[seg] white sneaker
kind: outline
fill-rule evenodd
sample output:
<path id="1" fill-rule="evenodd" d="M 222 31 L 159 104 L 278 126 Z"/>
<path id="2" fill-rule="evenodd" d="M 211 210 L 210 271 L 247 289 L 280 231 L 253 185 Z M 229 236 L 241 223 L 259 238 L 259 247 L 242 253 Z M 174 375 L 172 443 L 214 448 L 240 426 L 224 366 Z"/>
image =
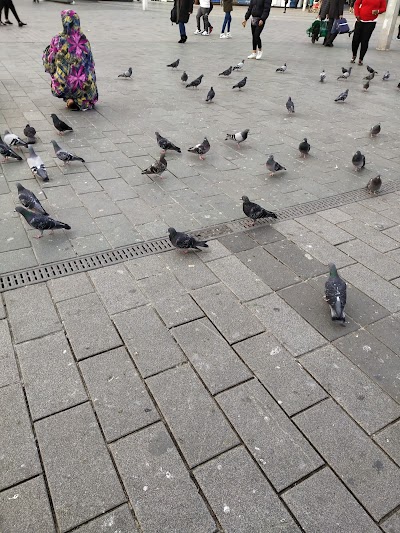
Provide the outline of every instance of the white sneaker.
<path id="1" fill-rule="evenodd" d="M 203 36 L 208 36 L 209 34 L 209 32 L 205 30 L 201 33 Z"/>
<path id="2" fill-rule="evenodd" d="M 259 50 L 256 55 L 256 60 L 260 60 L 262 58 L 263 52 L 262 50 Z"/>
<path id="3" fill-rule="evenodd" d="M 194 33 L 196 35 L 202 34 L 202 31 L 197 29 L 196 30 Z"/>
<path id="4" fill-rule="evenodd" d="M 256 53 L 251 53 L 248 57 L 248 59 L 255 59 L 257 55 Z"/>
<path id="5" fill-rule="evenodd" d="M 227 36 L 226 37 L 225 33 L 221 33 L 220 35 L 220 39 L 225 39 Z"/>
<path id="6" fill-rule="evenodd" d="M 232 38 L 232 36 L 230 32 L 227 32 L 226 37 L 227 38 Z"/>

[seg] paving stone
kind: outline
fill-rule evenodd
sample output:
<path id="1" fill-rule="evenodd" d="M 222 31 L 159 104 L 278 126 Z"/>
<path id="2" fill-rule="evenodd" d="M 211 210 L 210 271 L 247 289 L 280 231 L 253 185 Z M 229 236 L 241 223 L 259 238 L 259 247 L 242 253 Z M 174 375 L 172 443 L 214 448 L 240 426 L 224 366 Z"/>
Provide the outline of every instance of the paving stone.
<path id="1" fill-rule="evenodd" d="M 150 222 L 154 222 L 158 216 L 156 214 L 144 200 L 140 198 L 134 198 L 132 199 L 127 199 L 116 202 L 117 206 L 134 225 L 138 225 L 143 224 Z"/>
<path id="2" fill-rule="evenodd" d="M 212 272 L 197 256 L 197 254 L 193 253 L 183 254 L 173 250 L 162 255 L 162 259 L 164 262 L 164 269 L 172 272 L 176 276 L 178 280 L 186 289 L 191 290 L 207 286 L 218 282 L 219 280 Z"/>
<path id="3" fill-rule="evenodd" d="M 6 533 L 55 533 L 55 528 L 53 520 L 48 497 L 42 475 L 38 476 L 1 493 L 0 494 L 0 511 L 2 531 Z"/>
<path id="4" fill-rule="evenodd" d="M 106 216 L 95 219 L 98 227 L 102 232 L 112 247 L 115 248 L 132 244 L 143 241 L 143 238 L 138 231 L 135 231 L 134 227 L 128 219 L 122 214 L 118 214 L 114 215 Z"/>
<path id="5" fill-rule="evenodd" d="M 0 457 L 0 490 L 16 484 L 41 472 L 41 467 L 30 422 L 26 405 L 21 386 L 17 383 L 0 389 L 0 404 L 2 407 L 2 411 L 0 419 L 0 448 L 2 451 Z"/>
<path id="6" fill-rule="evenodd" d="M 268 393 L 255 379 L 221 393 L 216 396 L 218 403 L 249 450 L 276 490 L 280 491 L 302 478 L 323 464 L 322 460 Z"/>
<path id="7" fill-rule="evenodd" d="M 60 302 L 57 305 L 60 314 L 70 342 L 76 357 L 79 360 L 92 355 L 120 346 L 122 343 L 103 307 L 99 298 L 96 294 L 89 294 L 72 299 Z"/>
<path id="8" fill-rule="evenodd" d="M 2 295 L 0 293 L 0 319 L 2 319 L 6 318 L 6 313 L 5 309 Z"/>
<path id="9" fill-rule="evenodd" d="M 138 196 L 138 193 L 130 186 L 126 182 L 123 178 L 115 178 L 108 180 L 103 180 L 101 184 L 103 188 L 108 194 L 110 198 L 114 201 L 121 200 L 129 198 L 134 198 Z"/>
<path id="10" fill-rule="evenodd" d="M 332 401 L 328 399 L 295 416 L 294 421 L 349 489 L 360 502 L 365 507 L 375 520 L 379 520 L 400 503 L 400 470 L 359 427 L 343 410 Z M 386 487 L 392 487 L 389 492 Z"/>
<path id="11" fill-rule="evenodd" d="M 0 320 L 0 388 L 13 383 L 18 383 L 20 380 L 10 334 L 9 328 L 6 320 Z"/>
<path id="12" fill-rule="evenodd" d="M 58 302 L 94 292 L 94 289 L 86 273 L 79 273 L 48 281 L 47 285 L 50 291 L 53 301 Z"/>
<path id="13" fill-rule="evenodd" d="M 21 270 L 35 266 L 39 263 L 38 262 L 31 248 L 23 248 L 19 250 L 15 250 L 8 252 L 4 252 L 0 253 L 0 274 L 4 274 L 7 272 L 13 272 L 16 270 Z"/>
<path id="14" fill-rule="evenodd" d="M 226 531 L 245 532 L 279 531 L 281 533 L 295 533 L 300 531 L 283 505 L 244 448 L 240 446 L 196 468 L 194 472 L 196 478 L 207 499 L 216 513 L 219 522 Z"/>
<path id="15" fill-rule="evenodd" d="M 400 242 L 400 226 L 398 225 L 399 226 L 395 226 L 384 231 L 383 234 L 397 241 L 398 242 Z"/>
<path id="16" fill-rule="evenodd" d="M 399 368 L 399 357 L 368 332 L 364 330 L 360 330 L 334 342 L 335 346 L 351 360 L 356 365 L 383 389 L 399 403 L 400 398 L 400 384 L 397 376 Z"/>
<path id="17" fill-rule="evenodd" d="M 324 390 L 306 373 L 302 367 L 282 346 L 270 333 L 264 333 L 235 344 L 235 349 L 243 360 L 286 413 L 290 416 L 312 405 L 327 396 Z"/>
<path id="18" fill-rule="evenodd" d="M 162 254 L 146 256 L 131 260 L 124 263 L 136 280 L 140 280 L 146 278 L 154 276 L 158 274 L 164 273 L 165 269 L 164 255 L 167 254 Z"/>
<path id="19" fill-rule="evenodd" d="M 339 226 L 370 246 L 382 253 L 395 249 L 399 247 L 399 243 L 384 234 L 380 231 L 365 223 L 358 220 L 353 220 L 341 223 L 340 222 Z"/>
<path id="20" fill-rule="evenodd" d="M 30 243 L 25 230 L 25 226 L 27 229 L 28 227 L 25 222 L 17 218 L 10 218 L 8 219 L 0 220 L 0 234 L 2 235 L 2 239 L 0 241 L 0 253 L 7 252 L 14 250 L 17 250 L 21 248 L 26 248 L 30 246 Z"/>
<path id="21" fill-rule="evenodd" d="M 400 419 L 398 421 L 384 429 L 376 435 L 374 436 L 374 440 L 379 444 L 394 461 L 400 466 Z"/>
<path id="22" fill-rule="evenodd" d="M 388 228 L 394 225 L 393 221 L 379 213 L 376 213 L 375 211 L 368 209 L 363 205 L 359 203 L 354 203 L 352 204 L 348 204 L 340 207 L 341 211 L 351 216 L 355 220 L 353 222 L 360 221 L 378 230 L 383 230 Z M 362 226 L 357 226 L 360 228 Z M 387 195 L 384 196 L 387 198 Z M 348 232 L 352 233 L 351 231 Z"/>
<path id="23" fill-rule="evenodd" d="M 180 350 L 165 326 L 152 308 L 148 307 L 142 307 L 134 309 L 113 316 L 114 322 L 139 370 L 143 377 L 146 377 L 174 366 L 186 360 L 183 353 Z"/>
<path id="24" fill-rule="evenodd" d="M 146 380 L 151 392 L 171 431 L 188 463 L 192 467 L 213 457 L 237 444 L 238 440 L 222 413 L 199 379 L 189 365 L 183 365 L 158 374 Z"/>
<path id="25" fill-rule="evenodd" d="M 105 192 L 89 192 L 91 193 L 81 194 L 80 198 L 88 210 L 90 215 L 94 218 L 116 214 L 120 214 L 120 210 Z"/>
<path id="26" fill-rule="evenodd" d="M 34 285 L 7 292 L 4 296 L 15 342 L 18 343 L 33 339 L 60 330 L 62 327 L 56 312 L 49 293 L 45 285 Z M 40 317 L 38 321 L 38 313 Z"/>
<path id="27" fill-rule="evenodd" d="M 218 238 L 220 239 L 218 240 L 229 250 L 234 253 L 240 252 L 242 251 L 249 250 L 257 246 L 257 243 L 245 232 L 241 232 L 233 234 Z"/>
<path id="28" fill-rule="evenodd" d="M 354 365 L 340 352 L 334 347 L 329 345 L 301 357 L 300 361 L 302 365 L 348 413 L 367 433 L 372 434 L 400 417 L 400 406 Z"/>
<path id="29" fill-rule="evenodd" d="M 297 356 L 321 346 L 326 343 L 325 339 L 280 297 L 276 294 L 272 294 L 248 303 L 248 307 L 272 335 L 273 334 L 292 355 Z"/>
<path id="30" fill-rule="evenodd" d="M 279 231 L 268 225 L 263 226 L 256 226 L 251 229 L 246 231 L 246 234 L 256 241 L 259 245 L 264 245 L 286 239 Z"/>
<path id="31" fill-rule="evenodd" d="M 213 533 L 215 529 L 215 524 L 195 486 L 191 480 L 187 471 L 171 439 L 163 425 L 159 423 L 128 436 L 111 445 L 112 452 L 129 497 L 143 532 L 180 531 L 187 533 Z"/>
<path id="32" fill-rule="evenodd" d="M 107 513 L 106 513 L 99 517 L 74 530 L 74 533 L 104 533 L 102 532 L 111 533 L 139 533 L 133 517 L 128 505 L 124 504 L 116 509 Z"/>
<path id="33" fill-rule="evenodd" d="M 323 211 L 317 213 L 319 216 L 324 218 L 333 224 L 337 224 L 341 222 L 347 221 L 352 219 L 352 216 L 337 208 L 334 208 Z"/>
<path id="34" fill-rule="evenodd" d="M 372 247 L 357 239 L 339 246 L 340 249 L 377 274 L 387 280 L 390 280 L 400 276 L 400 264 L 391 258 L 387 254 L 383 254 L 377 251 Z"/>
<path id="35" fill-rule="evenodd" d="M 389 316 L 384 319 L 369 326 L 367 330 L 379 340 L 399 356 L 400 356 L 400 316 Z"/>
<path id="36" fill-rule="evenodd" d="M 94 235 L 99 233 L 99 228 L 94 220 L 90 216 L 85 207 L 81 207 L 77 208 L 60 209 L 55 212 L 53 217 L 71 224 L 72 229 L 68 233 L 68 238 L 73 239 L 90 235 Z"/>
<path id="37" fill-rule="evenodd" d="M 216 259 L 219 259 L 223 257 L 229 256 L 231 253 L 223 244 L 219 242 L 220 241 L 215 239 L 208 242 L 209 246 L 207 250 L 207 254 L 199 254 L 199 258 L 205 263 L 207 263 Z"/>
<path id="38" fill-rule="evenodd" d="M 304 279 L 305 279 L 325 273 L 328 267 L 319 261 L 312 257 L 309 253 L 305 252 L 290 240 L 285 239 L 266 245 L 265 249 L 299 276 Z"/>
<path id="39" fill-rule="evenodd" d="M 264 331 L 260 323 L 249 311 L 246 307 L 241 305 L 228 288 L 221 284 L 217 284 L 192 291 L 192 296 L 211 321 L 222 334 L 230 344 L 234 343 Z"/>
<path id="40" fill-rule="evenodd" d="M 46 197 L 47 197 L 50 209 L 58 209 L 65 208 L 80 207 L 82 203 L 74 190 L 71 186 L 62 186 L 58 187 L 52 187 L 46 188 Z"/>
<path id="41" fill-rule="evenodd" d="M 71 174 L 68 176 L 68 180 L 73 188 L 77 194 L 85 194 L 85 193 L 101 191 L 102 187 L 98 181 L 88 172 L 80 172 L 82 173 Z"/>
<path id="42" fill-rule="evenodd" d="M 282 497 L 302 527 L 304 531 L 323 531 L 327 533 L 379 533 L 380 529 L 374 523 L 365 511 L 329 468 L 325 468 L 287 491 Z"/>
<path id="43" fill-rule="evenodd" d="M 110 163 L 105 161 L 95 162 L 87 163 L 86 166 L 95 179 L 99 181 L 116 177 L 119 177 L 119 174 Z"/>
<path id="44" fill-rule="evenodd" d="M 398 533 L 399 530 L 400 532 L 400 511 L 398 511 L 390 517 L 388 519 L 381 523 L 382 530 L 386 533 Z"/>
<path id="45" fill-rule="evenodd" d="M 337 225 L 333 224 L 317 214 L 310 214 L 297 219 L 295 220 L 311 231 L 319 235 L 328 242 L 333 245 L 337 245 L 351 240 L 354 238 L 352 234 L 346 232 L 341 229 Z"/>

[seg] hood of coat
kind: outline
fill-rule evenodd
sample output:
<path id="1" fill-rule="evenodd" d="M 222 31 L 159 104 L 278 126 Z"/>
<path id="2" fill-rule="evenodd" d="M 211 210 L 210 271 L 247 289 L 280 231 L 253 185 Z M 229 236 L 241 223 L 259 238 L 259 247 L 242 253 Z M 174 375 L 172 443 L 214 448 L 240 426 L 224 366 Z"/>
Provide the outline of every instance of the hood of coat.
<path id="1" fill-rule="evenodd" d="M 77 13 L 73 10 L 65 10 L 61 12 L 62 23 L 63 25 L 63 32 L 68 35 L 75 31 L 76 32 L 80 32 L 80 19 Z"/>

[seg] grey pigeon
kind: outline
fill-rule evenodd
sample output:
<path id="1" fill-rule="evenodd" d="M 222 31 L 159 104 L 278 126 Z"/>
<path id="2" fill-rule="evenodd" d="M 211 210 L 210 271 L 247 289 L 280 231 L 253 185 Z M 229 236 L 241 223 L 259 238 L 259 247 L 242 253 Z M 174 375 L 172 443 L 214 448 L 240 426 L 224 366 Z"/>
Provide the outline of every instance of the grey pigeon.
<path id="1" fill-rule="evenodd" d="M 118 76 L 118 77 L 127 78 L 131 78 L 132 76 L 132 67 L 128 67 L 130 68 L 126 71 L 119 75 Z"/>
<path id="2" fill-rule="evenodd" d="M 177 232 L 173 227 L 168 228 L 169 238 L 172 244 L 175 248 L 180 249 L 187 250 L 183 253 L 187 253 L 189 249 L 201 250 L 199 247 L 203 247 L 208 248 L 207 241 L 198 241 L 193 237 L 189 235 L 182 232 Z"/>
<path id="3" fill-rule="evenodd" d="M 287 101 L 286 103 L 286 107 L 288 111 L 288 113 L 294 113 L 295 111 L 294 104 L 290 96 L 289 96 Z"/>
<path id="4" fill-rule="evenodd" d="M 73 161 L 79 161 L 83 163 L 85 163 L 84 159 L 71 153 L 66 150 L 61 148 L 55 140 L 52 140 L 51 142 L 53 146 L 57 158 L 64 162 L 64 166 L 65 165 Z"/>
<path id="5" fill-rule="evenodd" d="M 363 78 L 364 80 L 371 81 L 373 78 L 374 80 L 375 73 L 373 72 Z"/>
<path id="6" fill-rule="evenodd" d="M 73 131 L 72 127 L 69 126 L 64 122 L 59 119 L 56 114 L 51 114 L 51 119 L 52 117 L 54 127 L 55 127 L 60 135 L 63 135 L 65 131 Z"/>
<path id="7" fill-rule="evenodd" d="M 7 145 L 17 147 L 23 146 L 27 148 L 28 147 L 28 143 L 27 143 L 14 134 L 9 132 L 8 130 L 5 130 L 4 137 L 4 141 Z"/>
<path id="8" fill-rule="evenodd" d="M 228 134 L 227 132 L 225 140 L 231 139 L 229 140 L 235 140 L 237 143 L 238 148 L 240 148 L 240 143 L 246 140 L 248 136 L 249 130 L 250 129 L 246 129 L 241 132 L 239 132 L 232 134 Z"/>
<path id="9" fill-rule="evenodd" d="M 34 238 L 39 238 L 43 237 L 43 232 L 46 230 L 50 230 L 52 233 L 54 229 L 63 229 L 70 230 L 71 228 L 68 224 L 55 220 L 48 216 L 32 212 L 21 206 L 17 206 L 16 211 L 22 215 L 30 226 L 40 231 L 40 233 L 38 236 L 34 236 Z"/>
<path id="10" fill-rule="evenodd" d="M 166 66 L 174 69 L 178 67 L 180 62 L 180 59 L 177 59 L 177 60 Z"/>
<path id="11" fill-rule="evenodd" d="M 320 82 L 324 83 L 323 82 L 325 81 L 326 77 L 326 75 L 325 70 L 321 70 L 323 71 L 320 74 Z"/>
<path id="12" fill-rule="evenodd" d="M 378 175 L 375 177 L 370 179 L 368 183 L 367 184 L 366 188 L 370 194 L 377 194 L 381 188 L 382 182 L 380 175 Z"/>
<path id="13" fill-rule="evenodd" d="M 226 76 L 224 77 L 230 76 L 231 72 L 232 73 L 233 68 L 231 65 L 228 69 L 220 73 L 219 76 Z"/>
<path id="14" fill-rule="evenodd" d="M 283 73 L 287 70 L 287 66 L 285 62 L 284 65 L 276 69 L 276 72 L 280 72 Z"/>
<path id="15" fill-rule="evenodd" d="M 9 158 L 13 158 L 18 160 L 21 161 L 22 159 L 9 145 L 2 140 L 1 135 L 0 137 L 0 154 L 4 156 L 4 160 L 1 162 L 6 162 Z"/>
<path id="16" fill-rule="evenodd" d="M 167 150 L 171 150 L 176 151 L 181 154 L 181 150 L 180 148 L 176 146 L 166 138 L 162 137 L 159 133 L 160 132 L 155 132 L 155 133 L 159 147 L 163 150 L 164 154 Z"/>
<path id="17" fill-rule="evenodd" d="M 310 151 L 311 147 L 307 140 L 307 138 L 304 138 L 302 142 L 299 145 L 299 151 L 302 157 L 306 157 Z"/>
<path id="18" fill-rule="evenodd" d="M 325 299 L 328 303 L 330 307 L 332 321 L 340 321 L 344 327 L 345 325 L 345 312 L 347 285 L 339 276 L 335 264 L 331 263 L 329 265 L 329 277 L 325 284 Z"/>
<path id="19" fill-rule="evenodd" d="M 235 85 L 231 88 L 233 89 L 238 88 L 240 90 L 246 85 L 247 81 L 247 77 L 245 77 Z"/>
<path id="20" fill-rule="evenodd" d="M 203 74 L 188 84 L 187 83 L 186 88 L 191 87 L 198 87 L 201 83 L 202 79 L 204 76 Z"/>
<path id="21" fill-rule="evenodd" d="M 378 74 L 378 72 L 376 71 L 371 67 L 367 65 L 367 67 L 366 67 L 368 72 L 371 73 Z"/>
<path id="22" fill-rule="evenodd" d="M 29 151 L 29 155 L 27 158 L 27 162 L 33 174 L 38 176 L 45 182 L 49 181 L 49 176 L 48 178 L 47 170 L 41 158 L 35 152 L 32 146 L 30 144 L 28 147 Z"/>
<path id="23" fill-rule="evenodd" d="M 40 214 L 46 215 L 47 217 L 48 213 L 45 210 L 36 196 L 33 192 L 29 190 L 24 187 L 19 183 L 16 184 L 18 191 L 18 196 L 21 204 L 25 207 Z"/>
<path id="24" fill-rule="evenodd" d="M 358 151 L 353 155 L 352 160 L 352 162 L 355 169 L 357 171 L 361 170 L 365 165 L 365 156 L 359 151 Z"/>
<path id="25" fill-rule="evenodd" d="M 215 96 L 215 92 L 213 88 L 214 87 L 211 87 L 208 93 L 206 98 L 206 102 L 212 102 L 212 101 Z"/>
<path id="26" fill-rule="evenodd" d="M 189 148 L 188 151 L 199 155 L 199 159 L 204 160 L 204 156 L 210 149 L 210 144 L 207 138 L 205 137 L 202 143 L 201 143 Z"/>
<path id="27" fill-rule="evenodd" d="M 363 90 L 366 91 L 369 89 L 370 83 L 371 82 L 367 81 L 365 82 L 367 83 L 363 84 Z"/>
<path id="28" fill-rule="evenodd" d="M 188 79 L 188 75 L 187 75 L 186 71 L 184 71 L 181 77 L 181 81 L 185 83 L 186 83 Z"/>
<path id="29" fill-rule="evenodd" d="M 388 71 L 386 71 L 383 76 L 382 79 L 384 81 L 385 81 L 389 80 L 390 76 L 390 72 Z"/>
<path id="30" fill-rule="evenodd" d="M 274 160 L 274 156 L 270 155 L 267 160 L 266 165 L 267 169 L 270 171 L 270 176 L 274 175 L 275 173 L 280 171 L 283 170 L 287 170 L 287 169 Z"/>
<path id="31" fill-rule="evenodd" d="M 335 100 L 335 102 L 344 102 L 346 99 L 348 95 L 349 91 L 349 89 L 346 89 L 344 92 L 340 93 L 340 94 Z"/>
<path id="32" fill-rule="evenodd" d="M 242 196 L 243 206 L 243 211 L 246 216 L 253 220 L 253 226 L 256 220 L 262 218 L 272 218 L 276 219 L 277 215 L 274 213 L 265 209 L 259 205 L 255 203 L 251 202 L 247 196 Z"/>
<path id="33" fill-rule="evenodd" d="M 24 134 L 27 138 L 28 140 L 28 144 L 32 144 L 36 143 L 35 134 L 36 136 L 36 131 L 34 127 L 31 127 L 28 123 L 24 129 Z"/>
<path id="34" fill-rule="evenodd" d="M 379 134 L 381 130 L 381 124 L 379 123 L 375 125 L 370 129 L 370 135 L 371 137 L 375 136 Z"/>
<path id="35" fill-rule="evenodd" d="M 162 174 L 167 168 L 167 161 L 166 161 L 164 153 L 162 153 L 159 160 L 151 165 L 151 166 L 144 170 L 143 170 L 141 174 L 152 175 L 159 175 L 161 179 L 162 177 L 161 173 Z"/>
<path id="36" fill-rule="evenodd" d="M 348 79 L 350 77 L 352 69 L 352 67 L 349 68 L 349 69 L 342 73 L 342 75 L 340 75 L 337 79 L 337 80 L 342 79 Z"/>
<path id="37" fill-rule="evenodd" d="M 342 70 L 342 74 L 343 74 L 347 72 L 348 72 L 349 69 L 348 69 L 344 67 L 342 67 L 341 70 Z"/>
<path id="38" fill-rule="evenodd" d="M 243 68 L 245 61 L 244 59 L 235 66 L 233 68 L 234 72 L 236 70 L 241 70 Z"/>

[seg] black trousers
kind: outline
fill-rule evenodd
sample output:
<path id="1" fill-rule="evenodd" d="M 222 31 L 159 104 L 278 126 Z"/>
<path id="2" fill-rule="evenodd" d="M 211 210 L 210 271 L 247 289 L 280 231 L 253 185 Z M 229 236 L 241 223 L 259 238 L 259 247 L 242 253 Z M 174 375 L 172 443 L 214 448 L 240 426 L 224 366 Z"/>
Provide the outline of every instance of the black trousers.
<path id="1" fill-rule="evenodd" d="M 357 57 L 358 48 L 360 47 L 359 61 L 362 61 L 367 51 L 370 38 L 376 26 L 376 22 L 366 22 L 356 21 L 353 35 L 352 44 L 352 49 L 353 57 Z"/>
<path id="2" fill-rule="evenodd" d="M 1 13 L 3 8 L 4 8 L 4 12 L 5 20 L 8 20 L 9 14 L 10 9 L 18 23 L 20 20 L 17 13 L 14 5 L 12 0 L 0 0 L 0 21 L 1 19 Z"/>
<path id="3" fill-rule="evenodd" d="M 258 25 L 258 23 L 255 25 L 251 25 L 252 34 L 253 50 L 253 51 L 258 49 L 261 50 L 262 48 L 262 44 L 260 36 L 264 28 L 265 24 L 265 23 L 261 26 Z"/>
<path id="4" fill-rule="evenodd" d="M 336 33 L 331 34 L 331 30 L 333 26 L 333 24 L 335 19 L 331 18 L 329 18 L 327 26 L 327 35 L 324 40 L 324 45 L 327 44 L 332 44 L 338 34 Z"/>

